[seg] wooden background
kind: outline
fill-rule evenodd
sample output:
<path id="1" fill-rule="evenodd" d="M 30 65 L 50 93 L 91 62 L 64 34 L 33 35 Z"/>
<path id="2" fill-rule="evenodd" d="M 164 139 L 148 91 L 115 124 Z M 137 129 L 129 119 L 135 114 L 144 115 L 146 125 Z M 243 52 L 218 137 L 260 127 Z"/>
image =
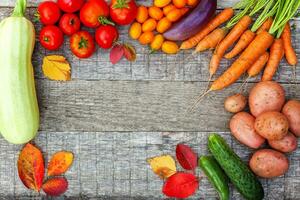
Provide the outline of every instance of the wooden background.
<path id="1" fill-rule="evenodd" d="M 230 135 L 228 127 L 228 121 L 231 115 L 224 110 L 223 105 L 224 98 L 236 92 L 242 81 L 221 92 L 217 92 L 205 98 L 193 114 L 185 112 L 192 103 L 192 99 L 204 90 L 207 84 L 208 70 L 208 63 L 212 52 L 205 52 L 198 55 L 194 58 L 187 59 L 192 51 L 186 51 L 174 56 L 157 53 L 149 55 L 149 49 L 131 41 L 135 46 L 138 53 L 136 63 L 131 63 L 123 61 L 116 65 L 110 65 L 108 52 L 99 49 L 91 59 L 79 60 L 70 53 L 67 37 L 64 46 L 57 52 L 49 52 L 42 48 L 37 40 L 33 61 L 41 115 L 41 123 L 39 135 L 34 142 L 45 152 L 46 160 L 55 152 L 62 149 L 74 152 L 75 156 L 75 161 L 71 169 L 66 175 L 70 184 L 69 189 L 63 198 L 90 199 L 88 198 L 109 199 L 161 199 L 165 197 L 160 193 L 163 182 L 153 174 L 146 162 L 146 158 L 162 154 L 174 154 L 176 144 L 182 142 L 192 146 L 199 155 L 207 154 L 207 137 L 210 132 L 217 132 L 223 135 L 232 146 L 246 162 L 249 158 L 251 150 L 236 142 Z M 40 199 L 44 195 L 31 192 L 24 187 L 18 178 L 16 163 L 21 146 L 11 145 L 0 138 L 0 198 Z M 291 166 L 288 173 L 281 177 L 269 180 L 262 180 L 265 189 L 266 199 L 274 200 L 289 199 L 300 199 L 300 148 L 289 156 Z M 72 65 L 72 81 L 64 83 L 46 80 L 41 71 L 41 63 L 44 55 L 59 54 L 65 55 Z M 295 84 L 291 84 L 291 69 L 286 62 L 282 62 L 281 67 L 275 79 L 285 87 L 288 98 L 300 99 L 300 87 Z M 217 195 L 205 177 L 201 181 L 199 191 L 190 199 L 216 199 Z M 0 0 L 0 19 L 10 15 L 15 0 Z M 300 55 L 300 24 L 299 19 L 293 19 L 292 23 L 297 26 L 293 31 L 293 43 L 298 55 Z M 39 0 L 30 0 L 27 15 L 31 20 Z M 218 8 L 222 9 L 227 6 L 232 6 L 236 0 L 218 1 Z M 121 29 L 121 41 L 128 41 L 127 32 L 127 27 Z M 218 75 L 230 65 L 231 61 L 223 60 Z M 240 195 L 232 188 L 232 199 L 241 199 Z M 260 78 L 251 79 L 248 89 Z M 144 4 L 151 4 L 151 0 L 138 2 Z M 36 29 L 40 29 L 40 25 L 36 24 Z M 297 74 L 300 74 L 300 69 L 297 67 Z M 300 75 L 296 77 L 300 82 Z M 199 169 L 199 175 L 203 176 Z"/>

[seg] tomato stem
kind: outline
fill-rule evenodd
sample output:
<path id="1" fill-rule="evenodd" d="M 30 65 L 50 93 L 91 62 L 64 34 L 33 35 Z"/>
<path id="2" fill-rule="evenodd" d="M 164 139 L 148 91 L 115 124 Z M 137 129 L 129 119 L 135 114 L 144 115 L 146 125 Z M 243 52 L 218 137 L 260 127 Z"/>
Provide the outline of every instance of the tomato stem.
<path id="1" fill-rule="evenodd" d="M 110 25 L 115 26 L 115 24 L 111 21 L 106 18 L 107 17 L 102 16 L 101 15 L 98 19 L 101 24 L 104 25 Z"/>
<path id="2" fill-rule="evenodd" d="M 84 39 L 86 38 L 81 37 L 81 39 L 79 43 L 79 49 L 86 48 L 88 47 L 88 40 Z"/>
<path id="3" fill-rule="evenodd" d="M 117 0 L 117 3 L 112 7 L 115 9 L 129 8 L 128 3 L 130 2 L 127 0 Z"/>

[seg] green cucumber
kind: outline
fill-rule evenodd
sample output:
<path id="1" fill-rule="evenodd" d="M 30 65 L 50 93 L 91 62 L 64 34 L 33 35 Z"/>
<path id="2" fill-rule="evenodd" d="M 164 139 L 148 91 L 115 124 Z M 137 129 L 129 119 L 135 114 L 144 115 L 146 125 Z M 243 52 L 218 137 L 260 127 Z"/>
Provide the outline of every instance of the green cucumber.
<path id="1" fill-rule="evenodd" d="M 264 191 L 262 186 L 260 182 L 257 178 L 249 168 L 229 146 L 226 142 L 220 135 L 216 134 L 209 135 L 208 144 L 209 149 L 215 158 L 236 188 L 244 197 L 245 199 L 250 200 L 260 200 L 264 198 Z"/>
<path id="2" fill-rule="evenodd" d="M 219 195 L 220 200 L 229 200 L 230 197 L 229 196 L 230 193 L 228 183 L 229 185 L 229 179 L 213 156 L 201 156 L 199 160 L 199 166 L 204 172 L 208 178 L 211 183 L 212 183 L 214 187 L 217 191 Z"/>

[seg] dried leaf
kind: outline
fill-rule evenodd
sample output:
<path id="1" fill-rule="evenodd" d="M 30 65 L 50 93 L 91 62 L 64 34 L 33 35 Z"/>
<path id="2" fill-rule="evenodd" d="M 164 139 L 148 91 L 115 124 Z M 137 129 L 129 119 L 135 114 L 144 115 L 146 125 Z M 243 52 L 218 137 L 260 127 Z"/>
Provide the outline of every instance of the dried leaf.
<path id="1" fill-rule="evenodd" d="M 72 164 L 73 160 L 73 153 L 65 151 L 60 151 L 62 152 L 58 152 L 53 155 L 48 165 L 47 175 L 50 176 L 57 176 L 61 175 L 67 171 Z"/>
<path id="2" fill-rule="evenodd" d="M 47 195 L 52 196 L 59 196 L 66 192 L 68 188 L 68 184 L 67 180 L 63 177 L 55 177 L 57 178 L 52 178 L 47 180 L 43 185 L 43 190 Z"/>
<path id="3" fill-rule="evenodd" d="M 70 65 L 64 56 L 55 55 L 51 55 L 49 56 L 45 56 L 43 60 L 43 64 L 42 67 L 44 75 L 48 78 L 52 80 L 64 81 L 68 81 L 71 80 L 71 69 Z"/>
<path id="4" fill-rule="evenodd" d="M 127 60 L 132 62 L 136 60 L 136 51 L 134 47 L 130 44 L 126 43 L 125 45 L 124 43 L 124 56 Z"/>
<path id="5" fill-rule="evenodd" d="M 176 156 L 178 161 L 183 168 L 187 170 L 194 170 L 197 166 L 197 156 L 195 152 L 188 146 L 183 144 L 178 144 L 176 148 Z"/>
<path id="6" fill-rule="evenodd" d="M 196 176 L 192 174 L 181 172 L 177 172 L 177 173 L 168 178 L 163 187 L 163 192 L 166 196 L 176 198 L 186 198 L 194 194 L 196 191 L 199 185 L 199 182 Z"/>
<path id="7" fill-rule="evenodd" d="M 43 156 L 40 150 L 33 145 L 29 143 L 24 146 L 24 147 L 21 151 L 19 156 L 18 163 L 18 173 L 20 178 L 23 183 L 27 188 L 32 189 L 39 192 L 42 186 L 44 175 L 44 161 Z"/>
<path id="8" fill-rule="evenodd" d="M 163 179 L 167 178 L 171 176 L 176 173 L 176 165 L 174 159 L 169 155 L 163 155 L 157 157 L 149 158 L 147 161 L 150 165 L 154 173 L 158 175 Z"/>
<path id="9" fill-rule="evenodd" d="M 124 50 L 123 45 L 116 44 L 111 50 L 110 55 L 110 60 L 112 64 L 116 64 L 117 63 L 121 60 L 124 55 Z"/>

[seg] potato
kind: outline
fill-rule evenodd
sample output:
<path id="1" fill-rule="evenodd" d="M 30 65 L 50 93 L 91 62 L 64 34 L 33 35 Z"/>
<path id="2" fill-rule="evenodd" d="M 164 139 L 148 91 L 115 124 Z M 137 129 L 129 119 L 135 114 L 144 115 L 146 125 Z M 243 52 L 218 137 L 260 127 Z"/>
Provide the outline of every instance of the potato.
<path id="1" fill-rule="evenodd" d="M 297 149 L 298 143 L 297 138 L 290 132 L 288 132 L 288 133 L 283 139 L 279 140 L 269 140 L 268 142 L 270 146 L 274 149 L 275 149 L 284 153 L 288 153 L 293 151 Z"/>
<path id="2" fill-rule="evenodd" d="M 264 81 L 266 82 L 261 82 L 255 85 L 251 90 L 249 96 L 249 104 L 250 110 L 252 115 L 256 117 L 262 113 L 264 112 L 271 111 L 281 111 L 283 104 L 284 106 L 285 98 L 285 92 L 282 86 L 279 84 L 275 82 L 271 81 Z"/>
<path id="3" fill-rule="evenodd" d="M 280 176 L 286 173 L 289 167 L 289 162 L 287 158 L 284 154 L 274 150 L 270 149 L 261 149 L 254 153 L 249 162 L 249 165 L 252 171 L 257 175 L 264 178 L 271 178 L 275 177 Z"/>
<path id="4" fill-rule="evenodd" d="M 296 100 L 289 100 L 284 106 L 282 110 L 282 113 L 288 118 L 290 131 L 295 134 L 295 135 L 299 137 L 300 135 L 300 102 Z"/>
<path id="5" fill-rule="evenodd" d="M 251 114 L 244 112 L 239 112 L 232 117 L 230 121 L 230 129 L 232 134 L 238 141 L 247 146 L 255 149 L 261 146 L 265 141 L 263 137 L 256 133 L 256 132 L 254 128 L 255 119 Z"/>
<path id="6" fill-rule="evenodd" d="M 246 106 L 247 102 L 247 98 L 241 94 L 235 94 L 235 95 L 227 97 L 224 103 L 225 110 L 232 113 L 236 113 L 242 111 Z"/>
<path id="7" fill-rule="evenodd" d="M 282 113 L 278 112 L 270 111 L 272 112 L 266 112 L 258 116 L 255 121 L 255 125 L 254 126 L 257 133 L 263 137 L 269 140 L 279 140 L 283 139 L 284 136 L 287 135 L 289 126 L 288 120 Z"/>

